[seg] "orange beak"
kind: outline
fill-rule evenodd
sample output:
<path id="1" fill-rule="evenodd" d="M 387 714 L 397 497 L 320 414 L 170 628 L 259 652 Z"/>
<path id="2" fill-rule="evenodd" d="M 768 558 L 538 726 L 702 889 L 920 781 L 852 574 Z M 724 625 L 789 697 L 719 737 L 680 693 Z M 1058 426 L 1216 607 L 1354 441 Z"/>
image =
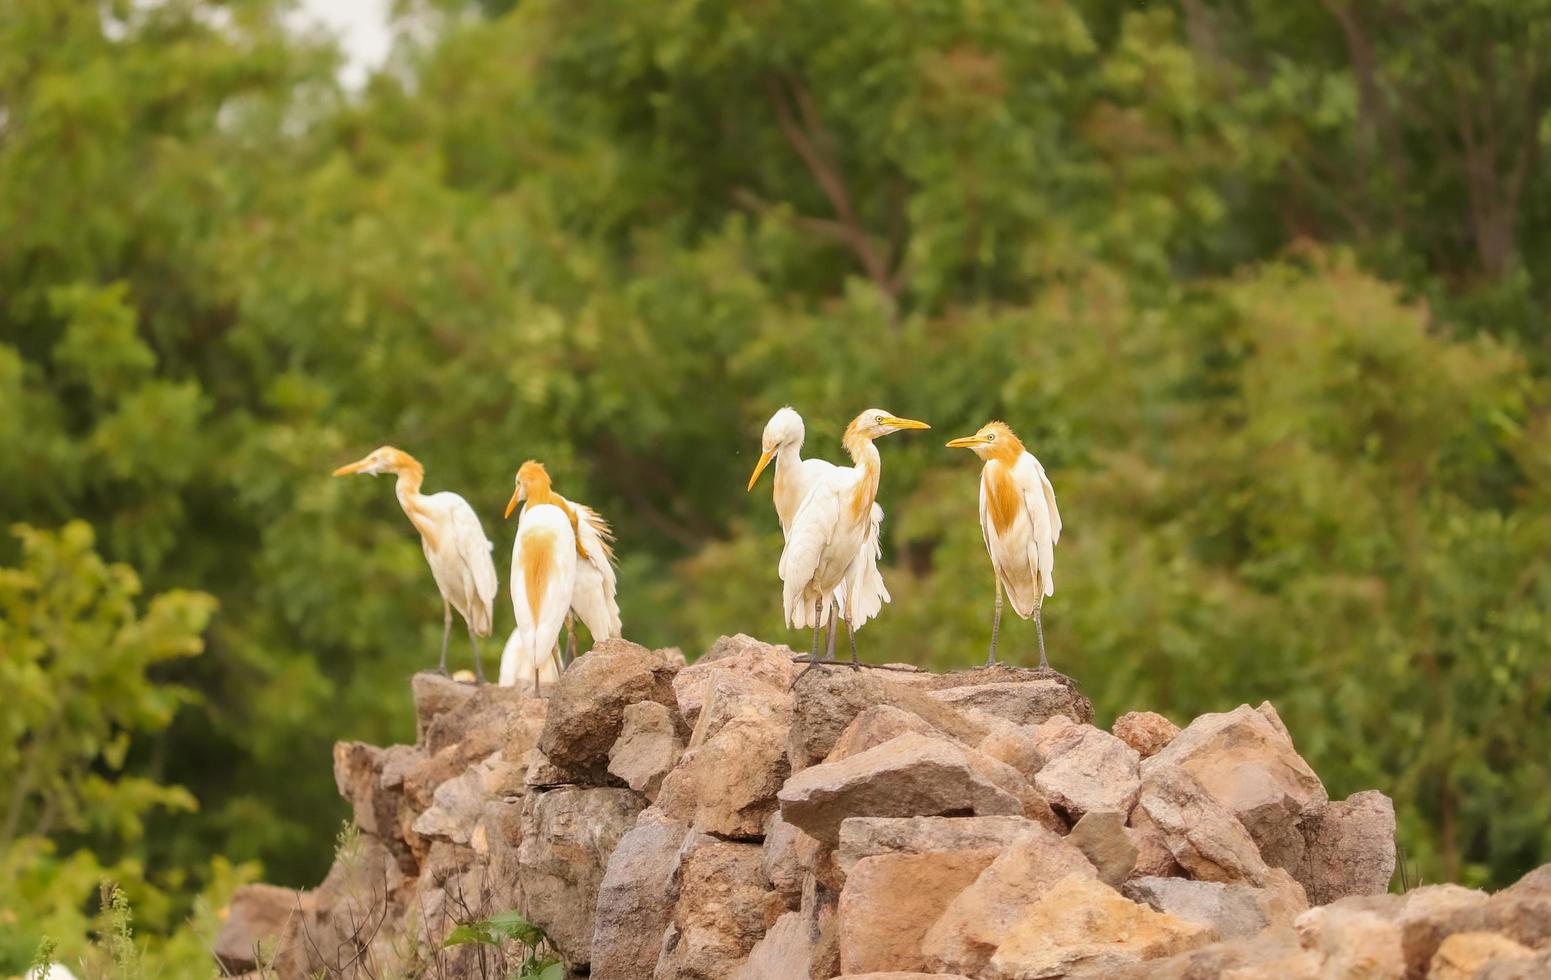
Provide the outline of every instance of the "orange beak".
<path id="1" fill-rule="evenodd" d="M 332 476 L 336 477 L 358 473 L 366 469 L 371 464 L 370 456 L 361 459 L 355 462 L 341 466 L 333 471 Z"/>
<path id="2" fill-rule="evenodd" d="M 956 438 L 946 443 L 946 447 L 951 448 L 970 448 L 978 445 L 985 444 L 988 440 L 982 436 L 978 434 L 974 435 Z"/>
<path id="3" fill-rule="evenodd" d="M 507 505 L 504 512 L 503 519 L 508 519 L 521 501 L 523 494 L 522 488 L 519 486 L 514 492 Z"/>
<path id="4" fill-rule="evenodd" d="M 922 430 L 932 428 L 927 423 L 917 420 L 890 416 L 884 419 L 883 424 L 897 430 Z"/>
<path id="5" fill-rule="evenodd" d="M 752 491 L 753 487 L 758 480 L 763 471 L 774 457 L 774 451 L 767 450 L 763 452 L 758 462 L 748 483 L 747 491 Z"/>

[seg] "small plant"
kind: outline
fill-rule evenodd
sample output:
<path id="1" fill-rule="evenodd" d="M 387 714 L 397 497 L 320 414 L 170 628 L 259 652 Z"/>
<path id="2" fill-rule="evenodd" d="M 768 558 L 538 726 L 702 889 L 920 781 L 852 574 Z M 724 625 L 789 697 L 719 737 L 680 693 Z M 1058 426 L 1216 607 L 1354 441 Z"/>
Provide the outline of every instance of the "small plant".
<path id="1" fill-rule="evenodd" d="M 41 940 L 26 975 L 29 978 L 44 978 L 48 977 L 57 961 L 57 943 L 50 937 L 44 936 Z"/>
<path id="2" fill-rule="evenodd" d="M 500 948 L 504 942 L 515 942 L 521 947 L 523 958 L 514 972 L 509 975 L 510 980 L 564 980 L 566 974 L 564 964 L 544 930 L 516 911 L 508 911 L 456 926 L 443 943 L 444 947 L 475 944 Z"/>
<path id="3" fill-rule="evenodd" d="M 140 954 L 133 940 L 133 917 L 129 899 L 118 885 L 105 880 L 101 886 L 101 899 L 103 911 L 103 934 L 100 943 L 114 966 L 117 980 L 138 980 L 143 975 Z"/>

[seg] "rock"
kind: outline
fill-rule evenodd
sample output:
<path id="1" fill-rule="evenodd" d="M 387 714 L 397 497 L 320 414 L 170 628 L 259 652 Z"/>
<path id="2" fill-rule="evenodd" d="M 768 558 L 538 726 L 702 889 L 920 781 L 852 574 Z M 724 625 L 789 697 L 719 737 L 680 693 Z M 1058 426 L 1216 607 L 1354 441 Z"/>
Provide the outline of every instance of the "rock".
<path id="1" fill-rule="evenodd" d="M 777 809 L 776 796 L 789 772 L 785 751 L 791 715 L 790 700 L 783 694 L 764 689 L 749 691 L 724 679 L 715 680 L 690 742 L 690 750 L 670 778 L 665 807 L 688 816 L 696 830 L 734 839 L 760 839 L 767 819 Z"/>
<path id="2" fill-rule="evenodd" d="M 620 735 L 609 750 L 608 772 L 654 802 L 663 778 L 678 762 L 685 748 L 685 741 L 679 729 L 679 719 L 671 708 L 654 701 L 641 701 L 627 706 L 624 711 Z"/>
<path id="3" fill-rule="evenodd" d="M 286 920 L 272 974 L 284 978 L 312 976 L 342 969 L 342 963 L 355 955 L 370 956 L 377 963 L 395 963 L 395 948 L 401 938 L 396 929 L 371 930 L 370 921 L 397 922 L 406 911 L 413 881 L 403 873 L 397 860 L 380 838 L 362 832 L 342 847 L 324 881 L 314 890 L 301 894 L 300 906 Z M 361 949 L 360 936 L 372 936 Z"/>
<path id="4" fill-rule="evenodd" d="M 461 684 L 451 678 L 432 672 L 418 672 L 412 676 L 411 685 L 417 720 L 417 743 L 423 746 L 429 746 L 428 732 L 434 723 L 444 716 L 453 719 L 467 713 L 470 705 L 474 702 L 478 692 L 477 688 Z M 444 747 L 447 742 L 442 740 L 436 748 Z"/>
<path id="5" fill-rule="evenodd" d="M 1162 834 L 1176 860 L 1195 878 L 1206 881 L 1264 883 L 1270 870 L 1261 858 L 1253 840 L 1240 822 L 1183 768 L 1165 766 L 1152 769 L 1142 787 L 1138 804 Z"/>
<path id="6" fill-rule="evenodd" d="M 1271 927 L 1248 939 L 1217 942 L 1170 956 L 1116 968 L 1106 980 L 1245 980 L 1323 980 L 1319 973 L 1319 956 L 1302 949 L 1296 931 L 1288 927 Z"/>
<path id="7" fill-rule="evenodd" d="M 1396 865 L 1396 819 L 1392 801 L 1381 792 L 1369 791 L 1352 795 L 1348 800 L 1328 803 L 1304 815 L 1298 826 L 1304 841 L 1301 860 L 1290 870 L 1305 888 L 1311 903 L 1321 905 L 1352 895 L 1381 894 L 1387 890 Z"/>
<path id="8" fill-rule="evenodd" d="M 1539 953 L 1530 958 L 1502 957 L 1489 961 L 1481 967 L 1475 976 L 1475 980 L 1544 980 L 1551 975 L 1551 949 Z"/>
<path id="9" fill-rule="evenodd" d="M 1136 865 L 1139 852 L 1125 825 L 1125 815 L 1117 811 L 1095 811 L 1087 813 L 1078 821 L 1065 841 L 1080 850 L 1097 871 L 1100 880 L 1116 888 L 1131 875 Z"/>
<path id="10" fill-rule="evenodd" d="M 1429 895 L 1425 904 L 1407 892 L 1407 902 L 1399 920 L 1408 976 L 1421 977 L 1445 940 L 1451 935 L 1469 932 L 1486 932 L 1500 935 L 1536 951 L 1551 948 L 1551 892 L 1539 888 L 1532 879 L 1525 888 L 1525 881 L 1483 899 L 1480 894 L 1462 889 L 1444 896 Z M 1346 899 L 1325 908 L 1336 909 L 1356 899 Z"/>
<path id="11" fill-rule="evenodd" d="M 652 975 L 678 894 L 675 876 L 680 848 L 690 830 L 685 823 L 667 818 L 656 810 L 645 810 L 611 853 L 598 893 L 594 931 L 591 946 L 591 976 L 596 980 L 632 980 Z"/>
<path id="12" fill-rule="evenodd" d="M 564 769 L 556 765 L 535 745 L 524 759 L 525 775 L 524 784 L 530 789 L 545 789 L 573 785 L 587 785 L 590 779 L 587 775 Z"/>
<path id="13" fill-rule="evenodd" d="M 1496 934 L 1483 932 L 1468 932 L 1451 935 L 1441 943 L 1430 964 L 1426 980 L 1472 980 L 1488 962 L 1510 960 L 1528 960 L 1535 956 L 1534 951 L 1512 940 Z"/>
<path id="14" fill-rule="evenodd" d="M 1328 797 L 1320 781 L 1295 750 L 1274 710 L 1264 705 L 1270 714 L 1242 705 L 1232 712 L 1200 715 L 1143 766 L 1144 777 L 1167 767 L 1178 767 L 1192 775 L 1207 792 L 1241 822 L 1267 863 L 1292 870 L 1302 862 L 1305 840 L 1297 825 L 1305 810 L 1327 803 Z"/>
<path id="15" fill-rule="evenodd" d="M 648 699 L 678 710 L 672 682 L 678 668 L 662 651 L 649 651 L 639 645 L 617 638 L 603 641 L 571 663 L 553 689 L 538 745 L 548 759 L 561 768 L 601 775 L 606 770 L 609 750 L 621 734 L 626 706 Z"/>
<path id="16" fill-rule="evenodd" d="M 275 958 L 282 935 L 289 920 L 302 906 L 302 899 L 298 891 L 265 884 L 248 884 L 237 889 L 224 912 L 224 922 L 211 950 L 226 976 L 257 970 L 261 961 L 267 966 Z"/>
<path id="17" fill-rule="evenodd" d="M 710 685 L 717 678 L 730 676 L 747 679 L 784 694 L 788 689 L 799 668 L 791 662 L 792 651 L 788 647 L 767 644 L 743 634 L 722 636 L 699 660 L 678 672 L 673 682 L 678 709 L 686 724 L 693 727 L 696 723 Z"/>
<path id="18" fill-rule="evenodd" d="M 1113 810 L 1127 814 L 1135 804 L 1140 786 L 1139 754 L 1115 736 L 1093 727 L 1073 724 L 1070 728 L 1062 727 L 1063 733 L 1076 728 L 1076 733 L 1045 743 L 1049 748 L 1041 748 L 1046 760 L 1034 777 L 1034 784 L 1054 808 L 1065 812 L 1073 821 L 1091 810 Z"/>
<path id="19" fill-rule="evenodd" d="M 383 768 L 393 750 L 385 750 L 359 742 L 337 742 L 333 748 L 333 761 L 336 786 L 341 796 L 352 805 L 354 824 L 365 832 L 387 839 L 400 837 L 399 815 L 405 804 L 401 779 L 391 789 L 382 784 Z M 415 761 L 425 758 L 416 749 L 397 746 L 399 756 Z"/>
<path id="20" fill-rule="evenodd" d="M 1156 877 L 1171 877 L 1182 876 L 1186 873 L 1175 859 L 1164 835 L 1139 804 L 1133 809 L 1128 822 L 1127 835 L 1138 850 L 1136 865 L 1132 871 L 1133 877 L 1151 876 Z"/>
<path id="21" fill-rule="evenodd" d="M 929 973 L 923 973 L 907 971 L 888 971 L 859 974 L 845 974 L 838 980 L 969 980 L 971 979 L 957 974 Z"/>
<path id="22" fill-rule="evenodd" d="M 628 789 L 566 787 L 528 794 L 524 801 L 521 843 L 518 850 L 518 871 L 528 919 L 543 927 L 572 967 L 590 962 L 594 918 L 600 887 L 611 856 L 620 839 L 634 824 L 646 801 L 638 794 Z"/>
<path id="23" fill-rule="evenodd" d="M 475 769 L 469 769 L 462 775 L 446 781 L 437 787 L 433 796 L 433 805 L 415 820 L 412 828 L 415 833 L 425 837 L 439 838 L 458 845 L 468 845 L 476 824 L 482 816 L 488 796 L 484 789 L 480 773 Z"/>
<path id="24" fill-rule="evenodd" d="M 1120 891 L 1127 897 L 1161 912 L 1209 927 L 1217 937 L 1226 940 L 1245 939 L 1256 935 L 1269 925 L 1258 891 L 1251 885 L 1187 880 L 1182 878 L 1142 877 L 1127 881 Z"/>
<path id="25" fill-rule="evenodd" d="M 804 856 L 812 853 L 817 841 L 783 819 L 777 810 L 767 820 L 764 830 L 764 844 L 761 871 L 788 908 L 795 910 L 800 904 L 805 875 L 810 871 Z"/>
<path id="26" fill-rule="evenodd" d="M 679 860 L 679 893 L 653 976 L 662 980 L 722 980 L 733 973 L 784 909 L 760 873 L 761 852 L 757 844 L 721 841 L 705 835 L 692 835 L 684 844 Z"/>
<path id="27" fill-rule="evenodd" d="M 834 909 L 828 905 L 816 911 L 793 911 L 783 914 L 753 948 L 744 963 L 732 976 L 732 980 L 824 980 L 835 975 L 838 964 L 831 963 L 830 951 L 836 942 L 837 923 Z"/>
<path id="28" fill-rule="evenodd" d="M 920 941 L 927 966 L 948 972 L 977 973 L 983 968 L 1007 936 L 1012 926 L 1024 917 L 1055 884 L 1071 875 L 1095 877 L 1095 868 L 1078 849 L 1044 827 L 1031 829 L 998 854 L 991 864 L 953 899 Z"/>
<path id="29" fill-rule="evenodd" d="M 969 745 L 975 745 L 988 734 L 987 729 L 956 709 L 935 700 L 917 685 L 874 677 L 873 672 L 838 669 L 816 669 L 800 674 L 792 690 L 794 714 L 786 752 L 793 772 L 798 772 L 824 759 L 832 749 L 843 731 L 860 712 L 873 705 L 888 704 L 916 715 L 950 737 Z"/>
<path id="30" fill-rule="evenodd" d="M 884 854 L 861 859 L 850 868 L 839 902 L 840 965 L 844 974 L 897 970 L 924 970 L 928 968 L 921 946 L 924 934 L 961 890 L 970 885 L 997 855 L 992 850 L 977 850 L 908 854 Z"/>
<path id="31" fill-rule="evenodd" d="M 1373 978 L 1400 978 L 1406 973 L 1400 927 L 1387 917 L 1361 909 L 1347 909 L 1335 914 L 1325 907 L 1312 909 L 1298 918 L 1296 925 L 1304 948 L 1319 955 L 1322 973 L 1327 976 Z"/>
<path id="32" fill-rule="evenodd" d="M 909 732 L 843 761 L 810 767 L 790 778 L 778 794 L 783 819 L 832 847 L 837 841 L 840 821 L 852 816 L 902 816 L 956 814 L 990 815 L 1023 813 L 1024 803 L 975 771 L 963 748 L 946 741 Z"/>
<path id="33" fill-rule="evenodd" d="M 1000 852 L 1022 837 L 1038 831 L 1042 825 L 1021 816 L 954 817 L 917 816 L 913 817 L 849 817 L 841 823 L 837 856 L 840 868 L 847 872 L 859 860 L 876 855 L 896 853 L 915 854 L 943 851 L 956 851 L 988 849 Z"/>
<path id="34" fill-rule="evenodd" d="M 1150 711 L 1126 712 L 1115 721 L 1112 733 L 1137 751 L 1143 759 L 1151 757 L 1167 746 L 1181 730 L 1164 716 Z"/>
<path id="35" fill-rule="evenodd" d="M 838 762 L 879 745 L 899 735 L 909 732 L 930 736 L 940 735 L 939 731 L 917 715 L 892 705 L 878 704 L 862 709 L 844 729 L 823 761 Z"/>
<path id="36" fill-rule="evenodd" d="M 1076 721 L 1084 720 L 1078 705 L 1083 699 L 1071 688 L 1051 678 L 1025 682 L 1005 682 L 946 688 L 929 692 L 932 698 L 960 709 L 981 711 L 1019 725 L 1037 725 L 1056 715 L 1064 715 Z"/>
<path id="37" fill-rule="evenodd" d="M 976 746 L 980 751 L 1012 767 L 1021 773 L 1031 777 L 1044 761 L 1037 751 L 1033 727 L 1016 725 L 1002 719 L 986 716 L 972 711 L 967 713 L 972 719 L 987 725 L 991 732 Z"/>
<path id="38" fill-rule="evenodd" d="M 990 976 L 1002 980 L 1065 976 L 1105 976 L 1130 963 L 1161 958 L 1204 945 L 1212 939 L 1211 929 L 1197 923 L 1187 922 L 1131 902 L 1095 878 L 1075 873 L 1055 883 L 1033 907 L 1011 929 L 990 961 Z"/>

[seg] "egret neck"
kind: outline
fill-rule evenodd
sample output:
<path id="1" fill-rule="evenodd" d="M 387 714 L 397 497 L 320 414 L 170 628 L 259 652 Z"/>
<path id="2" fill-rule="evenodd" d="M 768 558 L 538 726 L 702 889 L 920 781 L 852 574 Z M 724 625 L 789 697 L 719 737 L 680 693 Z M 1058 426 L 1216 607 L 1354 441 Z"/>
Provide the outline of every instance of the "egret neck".
<path id="1" fill-rule="evenodd" d="M 406 453 L 400 453 L 395 463 L 396 480 L 395 494 L 405 514 L 433 551 L 437 550 L 439 545 L 433 522 L 424 509 L 420 492 L 424 477 L 423 465 Z"/>
<path id="2" fill-rule="evenodd" d="M 843 445 L 861 476 L 849 501 L 848 518 L 859 525 L 870 518 L 871 509 L 876 498 L 881 478 L 881 456 L 872 439 L 860 433 L 857 421 L 853 421 L 848 427 L 843 439 Z"/>

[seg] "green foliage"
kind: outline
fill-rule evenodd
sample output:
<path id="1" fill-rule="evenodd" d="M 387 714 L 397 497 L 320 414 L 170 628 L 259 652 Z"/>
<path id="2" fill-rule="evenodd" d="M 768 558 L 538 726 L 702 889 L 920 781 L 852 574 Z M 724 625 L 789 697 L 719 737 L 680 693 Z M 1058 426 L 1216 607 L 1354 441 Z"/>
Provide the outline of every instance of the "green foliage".
<path id="1" fill-rule="evenodd" d="M 327 42 L 288 34 L 278 0 L 93 4 L 12 0 L 0 21 L 0 511 L 36 527 L 3 553 L 6 643 L 0 777 L 36 769 L 0 856 L 37 910 L 21 962 L 45 930 L 71 955 L 99 879 L 121 881 L 144 937 L 173 935 L 201 887 L 218 892 L 262 861 L 271 880 L 306 886 L 327 866 L 329 831 L 343 814 L 325 761 L 334 739 L 401 739 L 411 726 L 404 678 L 436 660 L 441 608 L 416 540 L 383 481 L 328 479 L 332 467 L 390 441 L 427 464 L 427 486 L 468 496 L 503 552 L 513 531 L 497 517 L 522 459 L 545 459 L 562 492 L 600 508 L 619 528 L 624 622 L 632 639 L 697 652 L 724 631 L 784 638 L 774 569 L 781 543 L 765 487 L 742 493 L 765 418 L 789 402 L 808 418 L 808 453 L 837 459 L 840 428 L 876 404 L 935 424 L 884 441 L 885 574 L 895 602 L 859 636 L 864 656 L 963 667 L 983 655 L 992 587 L 975 517 L 975 462 L 940 445 L 994 416 L 1009 421 L 1050 470 L 1067 520 L 1046 620 L 1053 662 L 1080 678 L 1105 715 L 1142 706 L 1180 716 L 1271 698 L 1335 796 L 1374 785 L 1397 796 L 1406 848 L 1421 877 L 1502 884 L 1550 857 L 1551 609 L 1551 318 L 1551 189 L 1546 0 L 1392 4 L 1028 2 L 575 4 L 550 0 L 408 0 L 395 59 L 355 96 L 340 91 Z M 135 615 L 125 570 L 92 558 L 78 519 L 159 598 Z M 1005 623 L 1007 650 L 1033 642 L 1031 624 Z M 54 723 L 81 739 L 35 739 Z M 76 586 L 39 573 L 52 560 Z"/>
<path id="2" fill-rule="evenodd" d="M 564 963 L 555 952 L 549 938 L 542 928 L 530 922 L 517 911 L 509 911 L 457 926 L 449 934 L 442 946 L 447 948 L 470 944 L 476 944 L 499 948 L 509 941 L 518 945 L 521 959 L 511 974 L 512 980 L 563 980 L 565 973 Z"/>

